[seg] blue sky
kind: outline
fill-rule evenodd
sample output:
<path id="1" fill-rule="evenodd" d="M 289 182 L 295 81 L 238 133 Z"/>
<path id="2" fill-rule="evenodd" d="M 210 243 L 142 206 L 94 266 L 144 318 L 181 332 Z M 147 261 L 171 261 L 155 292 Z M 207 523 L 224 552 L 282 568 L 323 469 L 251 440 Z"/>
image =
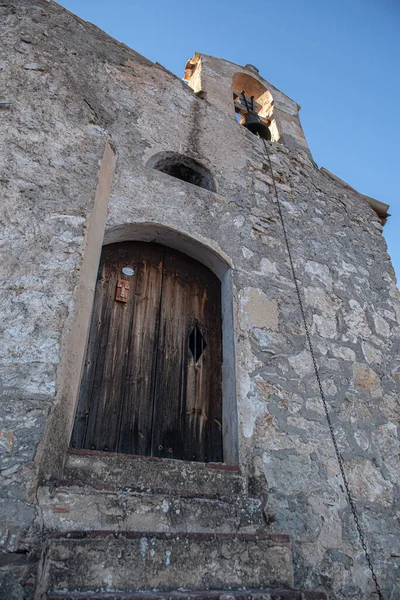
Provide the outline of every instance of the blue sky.
<path id="1" fill-rule="evenodd" d="M 400 103 L 399 61 L 400 57 L 400 0 L 261 0 L 257 3 L 232 0 L 202 0 L 198 2 L 154 0 L 150 2 L 122 0 L 58 0 L 64 7 L 97 26 L 155 62 L 159 62 L 181 77 L 185 63 L 196 51 L 224 58 L 239 64 L 252 63 L 258 67 L 261 75 L 301 105 L 300 117 L 314 160 L 334 173 L 359 191 L 390 205 L 391 217 L 384 229 L 389 251 L 400 280 L 400 203 L 397 179 L 399 173 Z"/>

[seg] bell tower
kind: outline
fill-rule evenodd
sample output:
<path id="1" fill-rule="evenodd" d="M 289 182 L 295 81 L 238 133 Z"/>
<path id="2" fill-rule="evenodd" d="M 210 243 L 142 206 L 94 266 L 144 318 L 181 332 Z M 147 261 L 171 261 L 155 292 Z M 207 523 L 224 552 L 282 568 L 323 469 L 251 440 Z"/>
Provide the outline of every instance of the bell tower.
<path id="1" fill-rule="evenodd" d="M 197 95 L 206 99 L 214 106 L 235 117 L 235 113 L 241 117 L 241 123 L 255 133 L 262 132 L 266 139 L 279 142 L 291 149 L 297 148 L 310 151 L 300 122 L 299 115 L 300 106 L 260 76 L 258 69 L 252 65 L 248 64 L 243 67 L 226 60 L 216 58 L 203 54 L 195 53 L 193 58 L 187 62 L 184 74 L 184 79 Z"/>

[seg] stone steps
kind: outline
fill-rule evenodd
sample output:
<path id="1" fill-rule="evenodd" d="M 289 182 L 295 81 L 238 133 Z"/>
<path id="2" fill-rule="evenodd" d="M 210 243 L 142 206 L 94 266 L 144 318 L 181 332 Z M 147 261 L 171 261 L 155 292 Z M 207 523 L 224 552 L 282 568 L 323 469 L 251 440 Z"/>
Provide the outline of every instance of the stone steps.
<path id="1" fill-rule="evenodd" d="M 165 594 L 161 593 L 148 592 L 124 593 L 91 593 L 64 594 L 66 593 L 48 595 L 46 600 L 327 600 L 327 595 L 323 592 L 313 592 L 290 589 L 270 589 L 230 591 L 232 590 L 184 592 L 169 592 Z"/>
<path id="2" fill-rule="evenodd" d="M 252 489 L 257 497 L 248 496 L 248 483 L 238 467 L 119 455 L 83 450 L 69 450 L 62 479 L 41 487 L 38 494 L 44 526 L 48 534 L 42 557 L 39 580 L 40 597 L 51 599 L 78 600 L 147 600 L 163 599 L 212 600 L 248 599 L 253 600 L 315 600 L 291 588 L 293 583 L 291 539 L 286 535 L 266 534 L 264 511 L 267 494 L 265 489 Z"/>
<path id="3" fill-rule="evenodd" d="M 221 534 L 199 533 L 178 534 L 154 532 L 114 532 L 94 531 L 88 532 L 49 535 L 42 560 L 41 589 L 57 596 L 69 589 L 69 597 L 74 597 L 74 592 L 109 592 L 162 591 L 160 598 L 169 596 L 164 593 L 180 589 L 190 591 L 223 589 L 238 590 L 242 589 L 289 588 L 293 585 L 292 554 L 290 537 L 283 535 Z"/>
<path id="4" fill-rule="evenodd" d="M 263 515 L 265 499 L 245 496 L 225 496 L 216 498 L 198 497 L 187 497 L 179 491 L 177 495 L 128 491 L 123 489 L 109 489 L 95 488 L 85 485 L 79 485 L 66 481 L 59 481 L 54 485 L 40 488 L 38 495 L 44 524 L 47 531 L 59 532 L 68 531 L 96 530 L 117 531 L 124 530 L 135 531 L 184 532 L 237 533 L 264 533 L 266 526 Z"/>

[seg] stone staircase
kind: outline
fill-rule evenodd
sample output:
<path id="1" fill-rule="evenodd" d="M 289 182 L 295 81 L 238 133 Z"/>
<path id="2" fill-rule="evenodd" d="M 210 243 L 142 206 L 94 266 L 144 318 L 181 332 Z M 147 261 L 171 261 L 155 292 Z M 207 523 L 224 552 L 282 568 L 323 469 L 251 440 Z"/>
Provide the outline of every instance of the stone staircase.
<path id="1" fill-rule="evenodd" d="M 219 600 L 247 599 L 256 600 L 322 600 L 326 595 L 293 590 L 292 546 L 289 536 L 268 533 L 264 513 L 265 496 L 262 489 L 257 495 L 248 496 L 247 482 L 238 469 L 219 465 L 208 465 L 169 460 L 136 459 L 88 451 L 72 451 L 68 457 L 63 479 L 39 489 L 39 499 L 47 538 L 43 546 L 36 598 L 51 600 L 95 599 L 110 600 L 200 599 Z"/>

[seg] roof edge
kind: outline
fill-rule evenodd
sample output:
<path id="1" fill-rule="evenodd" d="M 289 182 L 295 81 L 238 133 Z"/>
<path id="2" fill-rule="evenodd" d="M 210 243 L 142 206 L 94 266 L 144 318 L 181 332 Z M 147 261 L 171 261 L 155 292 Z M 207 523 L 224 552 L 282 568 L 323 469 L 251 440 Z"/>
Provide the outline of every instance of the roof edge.
<path id="1" fill-rule="evenodd" d="M 365 201 L 369 204 L 381 219 L 385 219 L 389 216 L 388 211 L 391 205 L 389 205 L 369 196 L 363 194 L 359 192 L 343 180 L 334 174 L 324 167 L 320 167 L 319 171 L 323 173 L 333 180 L 341 184 L 347 189 L 351 190 L 357 194 Z"/>

